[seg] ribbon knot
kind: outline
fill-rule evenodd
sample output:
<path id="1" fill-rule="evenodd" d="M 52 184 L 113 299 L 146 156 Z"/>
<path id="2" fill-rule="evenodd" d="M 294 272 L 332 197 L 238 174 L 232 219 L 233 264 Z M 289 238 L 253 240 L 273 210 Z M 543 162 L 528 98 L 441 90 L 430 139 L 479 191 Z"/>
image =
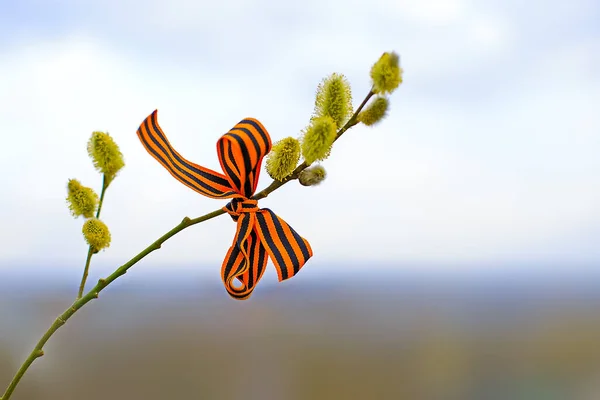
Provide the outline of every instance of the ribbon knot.
<path id="1" fill-rule="evenodd" d="M 260 210 L 257 204 L 259 201 L 252 199 L 238 198 L 234 198 L 222 209 L 225 211 L 231 216 L 233 220 L 237 222 L 239 217 L 243 213 L 252 213 L 256 212 Z"/>
<path id="2" fill-rule="evenodd" d="M 172 176 L 193 190 L 208 197 L 219 199 L 233 198 L 223 209 L 237 224 L 236 234 L 222 264 L 221 274 L 226 290 L 235 299 L 248 299 L 264 273 L 269 256 L 277 271 L 279 282 L 297 274 L 312 255 L 311 245 L 283 220 L 268 208 L 260 209 L 252 196 L 256 190 L 263 157 L 271 150 L 271 140 L 269 134 L 258 120 L 251 118 L 245 118 L 217 141 L 217 152 L 223 174 L 190 162 L 183 157 L 172 147 L 158 123 L 156 109 L 139 127 L 137 134 L 143 146 Z"/>

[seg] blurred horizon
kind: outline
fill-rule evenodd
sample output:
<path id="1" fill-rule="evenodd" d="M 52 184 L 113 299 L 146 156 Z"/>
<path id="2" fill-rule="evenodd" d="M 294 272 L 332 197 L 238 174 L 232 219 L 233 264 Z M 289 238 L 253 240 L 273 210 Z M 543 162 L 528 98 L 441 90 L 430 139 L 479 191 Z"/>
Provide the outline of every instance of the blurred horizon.
<path id="1" fill-rule="evenodd" d="M 532 262 L 527 263 L 492 261 L 477 263 L 465 263 L 459 267 L 454 263 L 377 262 L 368 264 L 360 262 L 334 262 L 311 259 L 295 277 L 283 282 L 277 282 L 274 267 L 270 261 L 258 288 L 275 286 L 290 287 L 309 285 L 321 286 L 327 284 L 335 286 L 340 280 L 344 281 L 361 280 L 370 284 L 385 276 L 385 281 L 397 279 L 400 283 L 404 278 L 413 283 L 420 282 L 475 283 L 494 282 L 506 280 L 513 283 L 526 282 L 550 283 L 554 282 L 578 284 L 591 284 L 600 278 L 600 265 L 593 263 L 574 263 L 568 266 L 561 262 L 548 263 Z M 118 279 L 113 285 L 130 285 L 136 288 L 136 282 L 153 283 L 160 282 L 184 286 L 201 286 L 222 285 L 220 278 L 220 264 L 212 263 L 184 264 L 162 265 L 151 262 L 151 256 L 132 266 L 126 275 Z M 20 285 L 36 287 L 40 286 L 57 289 L 73 286 L 80 282 L 82 266 L 61 264 L 60 266 L 49 264 L 40 267 L 39 262 L 3 263 L 0 266 L 2 277 L 0 281 L 0 290 L 20 290 Z M 121 265 L 99 261 L 98 256 L 93 260 L 88 283 L 107 276 Z M 311 268 L 311 273 L 304 273 Z"/>
<path id="2" fill-rule="evenodd" d="M 385 274 L 383 269 L 364 265 L 361 273 L 311 275 L 303 279 L 301 273 L 289 281 L 277 284 L 274 272 L 268 275 L 249 300 L 241 302 L 228 298 L 217 273 L 151 275 L 139 270 L 127 274 L 74 316 L 47 344 L 44 357 L 36 361 L 15 395 L 14 400 L 105 398 L 106 383 L 110 382 L 111 399 L 143 398 L 148 399 L 200 397 L 210 399 L 271 399 L 291 400 L 345 398 L 351 399 L 482 400 L 596 400 L 600 394 L 600 349 L 596 346 L 600 331 L 600 280 L 593 274 L 564 274 L 565 269 L 548 270 L 548 274 L 534 274 L 529 270 L 486 273 L 467 271 L 458 274 L 406 271 Z M 61 283 L 57 276 L 3 277 L 0 287 L 0 384 L 5 385 L 41 334 L 61 311 L 70 305 L 76 293 L 78 276 Z"/>

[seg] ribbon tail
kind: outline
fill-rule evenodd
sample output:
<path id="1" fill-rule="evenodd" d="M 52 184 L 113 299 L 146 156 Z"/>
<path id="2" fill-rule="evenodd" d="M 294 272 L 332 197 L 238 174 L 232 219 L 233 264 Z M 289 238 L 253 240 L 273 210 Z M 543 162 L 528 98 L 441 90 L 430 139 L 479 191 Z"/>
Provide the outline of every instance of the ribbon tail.
<path id="1" fill-rule="evenodd" d="M 234 298 L 240 300 L 244 300 L 249 298 L 258 282 L 262 278 L 267 262 L 267 256 L 256 231 L 254 230 L 255 220 L 254 215 L 248 214 L 242 214 L 238 220 L 237 231 L 233 242 L 223 262 L 221 272 L 223 282 L 228 293 Z M 235 286 L 234 283 L 237 279 L 242 286 Z"/>
<path id="2" fill-rule="evenodd" d="M 241 287 L 235 287 L 232 281 L 237 277 L 241 275 L 239 272 L 245 268 L 245 260 L 238 247 L 234 245 L 229 248 L 222 265 L 221 271 L 222 279 L 226 289 L 230 296 L 236 299 L 242 300 L 247 298 L 246 289 L 245 285 Z"/>
<path id="3" fill-rule="evenodd" d="M 242 281 L 251 293 L 254 289 L 262 277 L 266 268 L 268 259 L 268 255 L 255 229 L 253 229 L 247 241 L 248 255 L 250 266 L 242 277 Z"/>
<path id="4" fill-rule="evenodd" d="M 300 236 L 295 230 L 268 208 L 265 208 L 256 213 L 256 217 L 257 223 L 256 228 L 262 243 L 272 260 L 277 270 L 279 282 L 295 276 L 313 254 L 311 247 L 308 241 Z"/>

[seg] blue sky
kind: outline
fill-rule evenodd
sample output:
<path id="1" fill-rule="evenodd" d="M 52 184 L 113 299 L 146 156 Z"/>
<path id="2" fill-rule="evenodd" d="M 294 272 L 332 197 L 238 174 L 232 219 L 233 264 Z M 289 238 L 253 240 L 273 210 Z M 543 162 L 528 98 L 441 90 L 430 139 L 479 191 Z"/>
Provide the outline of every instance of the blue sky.
<path id="1" fill-rule="evenodd" d="M 260 203 L 274 210 L 311 243 L 315 254 L 302 273 L 319 273 L 333 262 L 404 264 L 481 268 L 490 262 L 517 265 L 600 265 L 600 78 L 600 6 L 593 0 L 555 1 L 378 0 L 369 2 L 323 0 L 302 2 L 244 1 L 217 2 L 136 0 L 95 2 L 68 0 L 0 0 L 0 129 L 3 141 L 0 173 L 0 269 L 22 263 L 70 269 L 81 264 L 87 250 L 80 233 L 82 221 L 71 218 L 64 202 L 66 181 L 73 177 L 98 189 L 101 182 L 86 154 L 85 145 L 93 130 L 107 130 L 114 136 L 126 157 L 126 167 L 107 193 L 102 216 L 114 235 L 111 247 L 97 256 L 96 263 L 107 270 L 127 260 L 186 216 L 195 217 L 220 207 L 225 203 L 203 197 L 177 182 L 144 151 L 135 133 L 140 122 L 157 107 L 161 124 L 177 150 L 195 163 L 218 169 L 215 143 L 220 136 L 244 117 L 258 117 L 274 140 L 297 135 L 310 118 L 317 83 L 332 71 L 345 74 L 352 85 L 355 107 L 369 90 L 369 68 L 383 51 L 396 50 L 401 56 L 405 82 L 391 97 L 390 116 L 376 128 L 355 127 L 338 142 L 325 166 L 330 176 L 323 185 L 310 189 L 291 183 Z M 149 268 L 214 266 L 216 274 L 233 237 L 235 224 L 225 216 L 183 231 L 145 261 Z M 263 173 L 259 189 L 271 182 Z"/>

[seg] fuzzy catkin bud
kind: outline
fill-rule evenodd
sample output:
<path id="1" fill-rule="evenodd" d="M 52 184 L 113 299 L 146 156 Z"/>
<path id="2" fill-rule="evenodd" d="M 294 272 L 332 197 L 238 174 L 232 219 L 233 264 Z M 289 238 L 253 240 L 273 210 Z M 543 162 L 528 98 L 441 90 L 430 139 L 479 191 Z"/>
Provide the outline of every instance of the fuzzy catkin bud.
<path id="1" fill-rule="evenodd" d="M 98 204 L 99 198 L 92 188 L 83 186 L 77 179 L 71 179 L 68 181 L 67 188 L 68 194 L 66 200 L 71 213 L 75 217 L 83 216 L 86 218 L 91 218 L 96 210 Z"/>
<path id="2" fill-rule="evenodd" d="M 347 120 L 352 112 L 352 101 L 351 88 L 345 76 L 341 74 L 334 73 L 326 78 L 318 85 L 314 113 L 315 118 L 326 116 L 330 116 L 334 121 L 337 128 L 340 128 Z"/>
<path id="3" fill-rule="evenodd" d="M 399 64 L 399 56 L 394 52 L 390 53 L 386 52 L 380 58 L 372 67 L 370 73 L 372 80 L 374 93 L 392 93 L 402 82 L 402 75 L 403 71 Z"/>
<path id="4" fill-rule="evenodd" d="M 94 166 L 97 170 L 105 175 L 107 185 L 113 180 L 117 173 L 124 165 L 124 161 L 123 156 L 119 149 L 118 145 L 114 141 L 111 136 L 107 133 L 96 131 L 92 133 L 92 134 L 88 142 L 87 149 L 89 155 L 92 159 Z"/>
<path id="5" fill-rule="evenodd" d="M 82 232 L 86 241 L 92 248 L 95 253 L 105 248 L 109 247 L 111 241 L 111 237 L 110 232 L 107 226 L 100 219 L 92 218 L 87 220 L 84 224 L 82 228 Z"/>
<path id="6" fill-rule="evenodd" d="M 325 169 L 320 165 L 318 165 L 313 167 L 305 169 L 300 173 L 299 178 L 299 183 L 304 186 L 314 186 L 320 184 L 326 177 L 326 173 Z"/>
<path id="7" fill-rule="evenodd" d="M 358 120 L 368 126 L 372 126 L 382 120 L 386 115 L 389 104 L 388 98 L 383 97 L 378 97 L 370 103 L 371 104 L 358 115 Z"/>
<path id="8" fill-rule="evenodd" d="M 309 164 L 319 160 L 323 160 L 329 156 L 332 144 L 336 137 L 336 125 L 333 119 L 329 115 L 313 119 L 311 124 L 306 130 L 303 136 L 302 143 L 302 153 L 306 162 Z"/>
<path id="9" fill-rule="evenodd" d="M 266 168 L 267 173 L 274 179 L 281 181 L 293 172 L 300 158 L 300 144 L 298 140 L 292 137 L 287 137 L 275 143 L 272 148 L 271 152 L 267 155 Z"/>

